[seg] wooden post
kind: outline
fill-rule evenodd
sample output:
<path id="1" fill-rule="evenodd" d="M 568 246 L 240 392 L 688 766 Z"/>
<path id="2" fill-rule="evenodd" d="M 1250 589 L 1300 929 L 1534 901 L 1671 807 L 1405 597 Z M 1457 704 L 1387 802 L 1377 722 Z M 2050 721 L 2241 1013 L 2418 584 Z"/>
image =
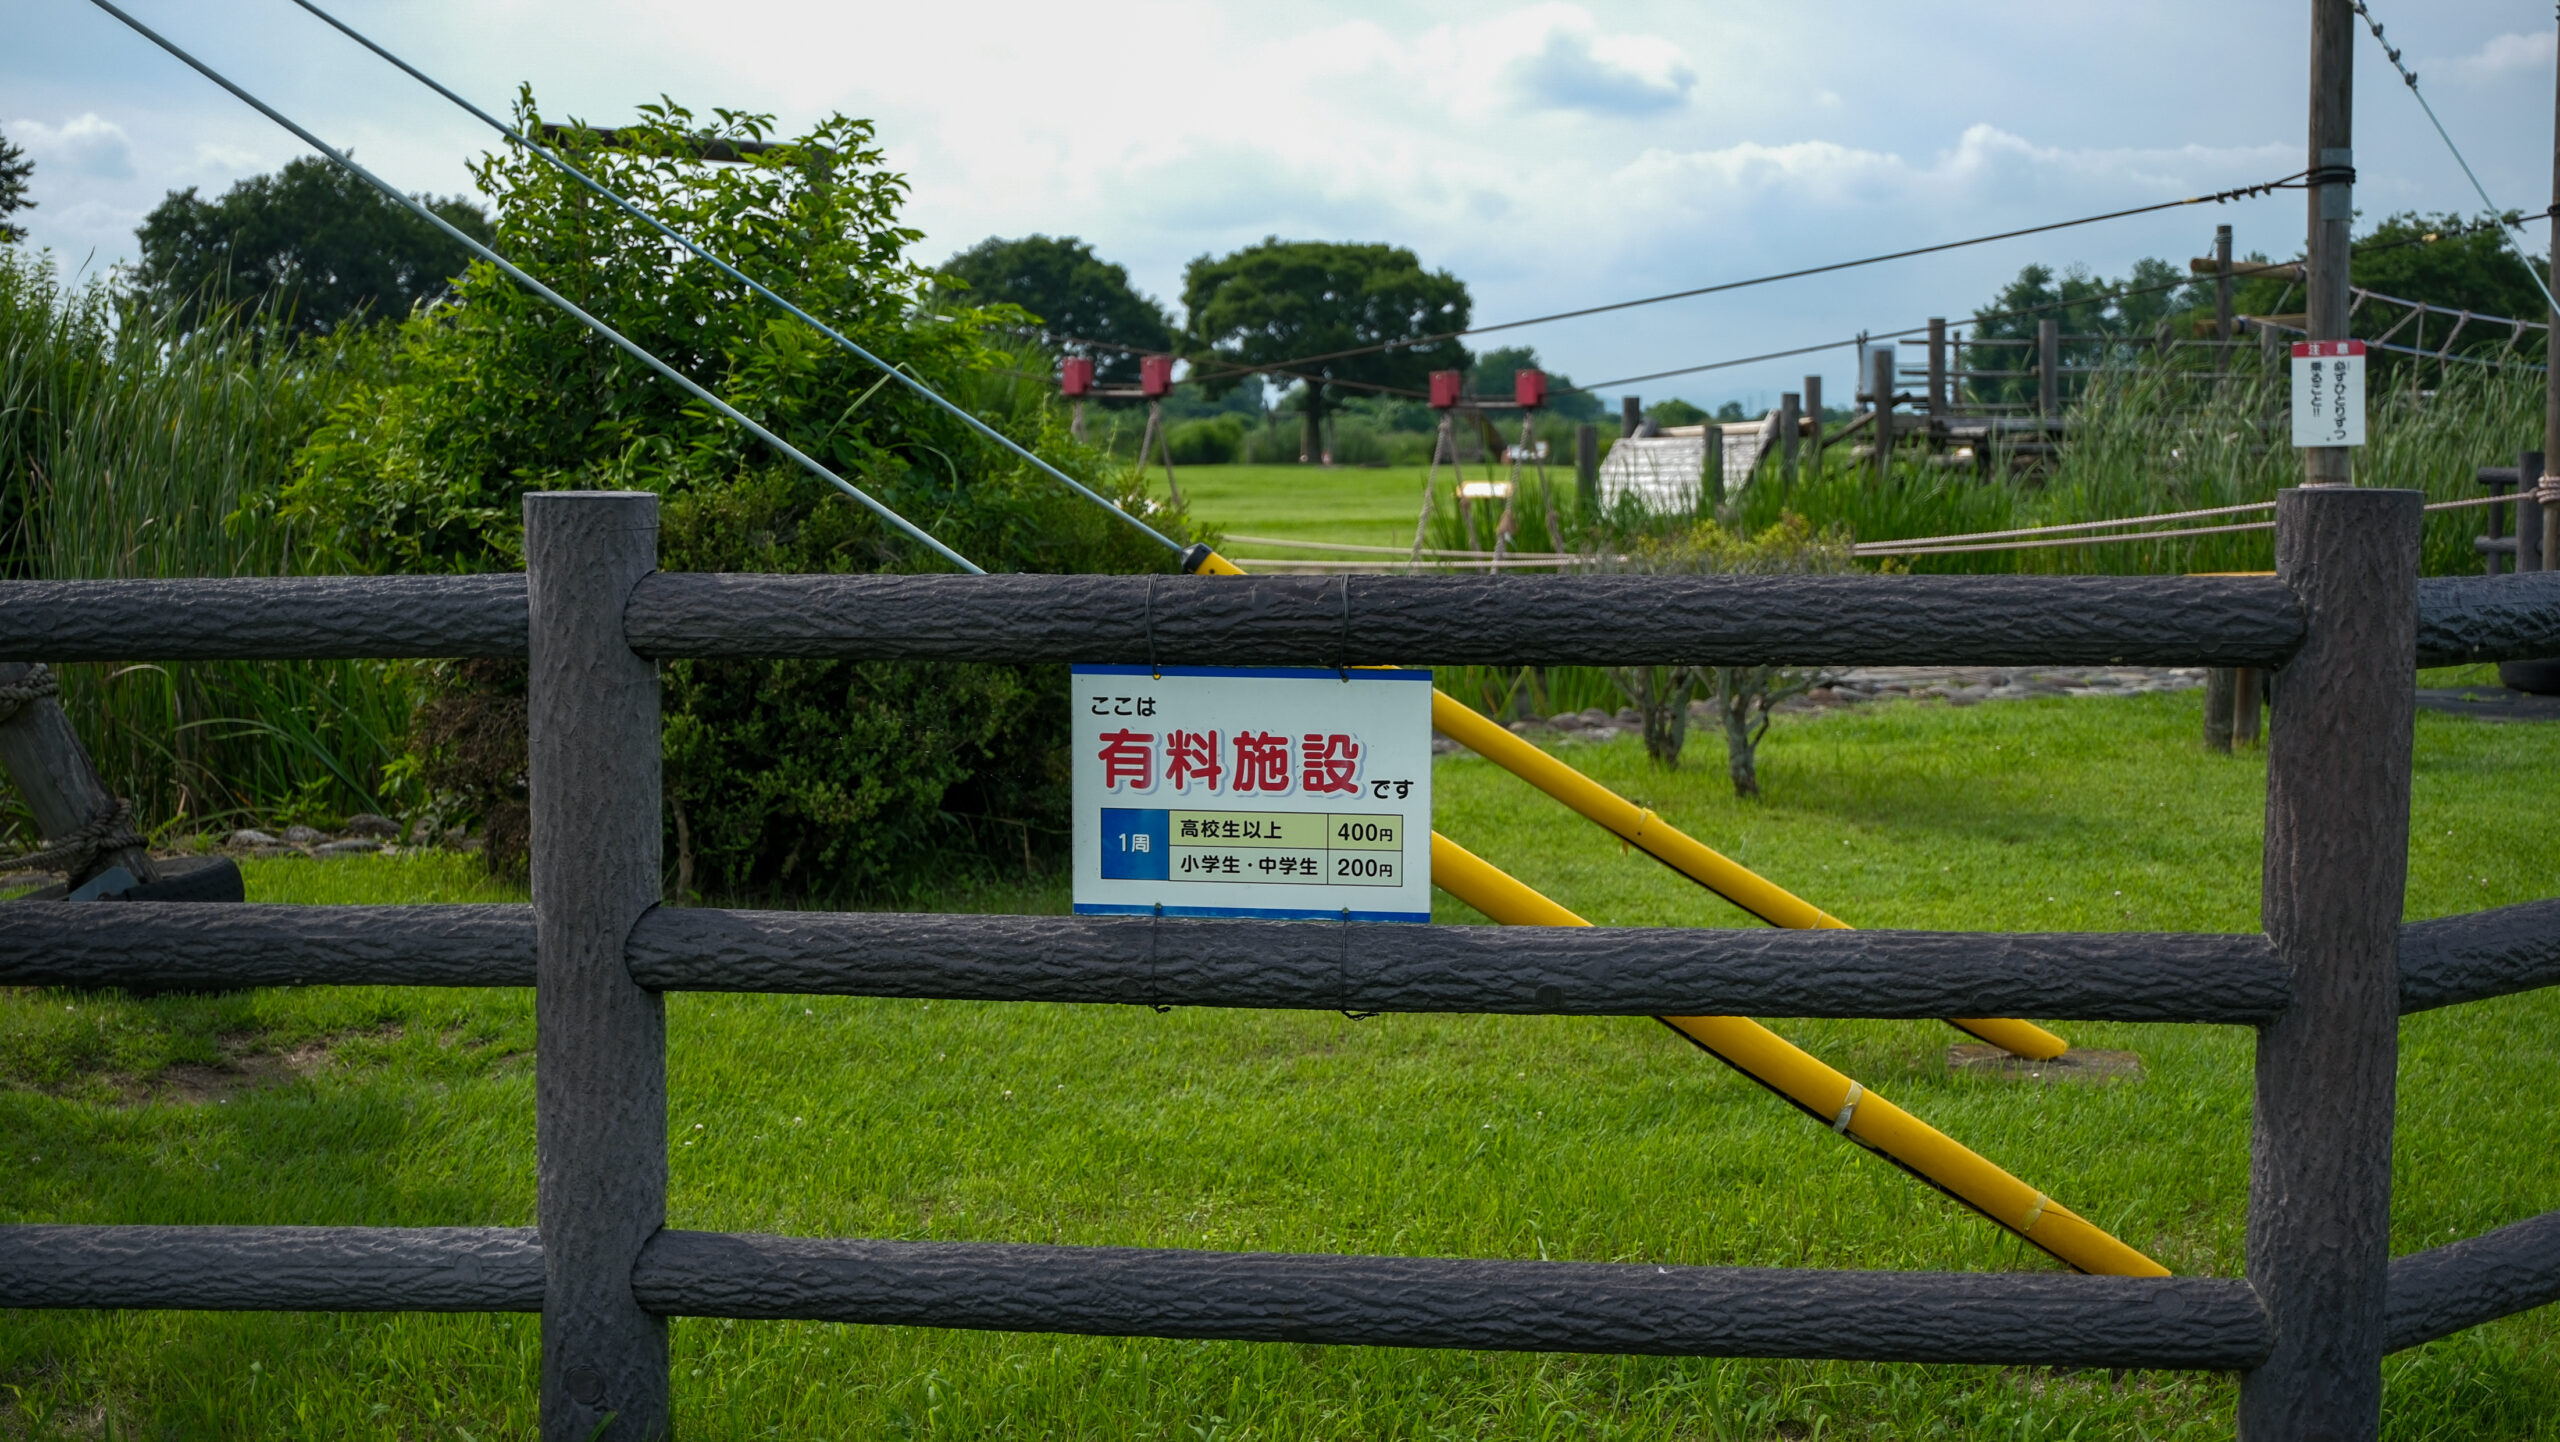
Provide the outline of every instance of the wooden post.
<path id="1" fill-rule="evenodd" d="M 1928 322 L 1928 393 L 1927 405 L 1932 443 L 1940 438 L 1949 410 L 1949 375 L 1947 323 L 1943 317 L 1931 317 Z"/>
<path id="2" fill-rule="evenodd" d="M 2233 667 L 2208 668 L 2204 698 L 2203 740 L 2207 750 L 2228 754 L 2232 749 L 2232 731 L 2235 712 L 2233 702 L 2236 672 Z"/>
<path id="3" fill-rule="evenodd" d="M 1711 515 L 1713 508 L 1723 505 L 1726 496 L 1725 479 L 1724 433 L 1720 424 L 1712 419 L 1704 423 L 1701 483 L 1701 494 L 1707 501 L 1706 509 Z"/>
<path id="4" fill-rule="evenodd" d="M 2233 238 L 2231 225 L 2217 225 L 2215 242 L 2216 276 L 2216 336 L 2219 341 L 2227 343 L 2233 336 L 2233 285 L 2232 260 Z M 2222 370 L 2226 357 L 2217 355 L 2216 370 Z"/>
<path id="5" fill-rule="evenodd" d="M 1782 479 L 1786 486 L 1791 487 L 1796 474 L 1801 425 L 1800 413 L 1801 397 L 1796 393 L 1782 393 L 1778 410 L 1778 433 Z"/>
<path id="6" fill-rule="evenodd" d="M 2520 573 L 2544 570 L 2547 556 L 2544 544 L 2547 517 L 2551 509 L 2542 505 L 2536 494 L 2544 473 L 2545 453 L 2537 451 L 2523 451 L 2518 454 L 2516 504 L 2516 571 Z"/>
<path id="7" fill-rule="evenodd" d="M 2320 341 L 2348 338 L 2349 330 L 2353 158 L 2352 143 L 2352 64 L 2355 21 L 2349 0 L 2313 0 L 2310 68 L 2308 226 L 2306 253 L 2307 340 Z M 2353 451 L 2345 447 L 2305 447 L 2305 479 L 2308 484 L 2351 484 Z"/>
<path id="8" fill-rule="evenodd" d="M 35 822 L 44 843 L 50 845 L 113 814 L 116 801 L 98 775 L 69 718 L 48 688 L 49 674 L 32 663 L 0 661 L 0 686 L 35 691 L 13 705 L 0 699 L 0 763 Z M 160 874 L 144 845 L 136 844 L 103 851 L 83 866 L 70 867 L 69 885 L 75 888 L 111 866 L 122 866 L 140 882 L 158 881 Z"/>
<path id="9" fill-rule="evenodd" d="M 622 630 L 625 600 L 656 564 L 657 498 L 647 492 L 550 492 L 523 498 L 530 622 L 528 707 L 531 871 L 538 949 L 536 1011 L 538 1210 L 545 1266 L 540 1407 L 543 1442 L 620 1442 L 654 1442 L 671 1434 L 666 1322 L 637 1305 L 630 1281 L 639 1249 L 663 1224 L 668 1167 L 662 998 L 630 980 L 624 946 L 635 924 L 661 897 L 660 695 L 654 665 L 631 652 Z"/>
<path id="10" fill-rule="evenodd" d="M 2040 415 L 2049 421 L 2059 416 L 2061 411 L 2059 359 L 2059 321 L 2053 318 L 2045 318 L 2038 322 L 2037 343 L 2038 407 Z"/>
<path id="11" fill-rule="evenodd" d="M 2232 674 L 2232 699 L 2231 742 L 2235 748 L 2257 744 L 2260 734 L 2264 698 L 2263 685 L 2266 673 L 2256 668 L 2236 668 Z"/>
<path id="12" fill-rule="evenodd" d="M 1578 424 L 1575 433 L 1575 462 L 1577 490 L 1583 513 L 1587 517 L 1597 514 L 1599 507 L 1598 475 L 1599 455 L 1597 425 L 1589 423 Z"/>
<path id="13" fill-rule="evenodd" d="M 1802 402 L 1809 425 L 1809 433 L 1806 444 L 1806 465 L 1816 476 L 1820 474 L 1823 446 L 1823 419 L 1822 378 L 1818 375 L 1807 375 L 1802 382 Z"/>
<path id="14" fill-rule="evenodd" d="M 1640 397 L 1633 395 L 1628 395 L 1621 398 L 1621 438 L 1636 436 L 1642 421 L 1642 411 Z"/>
<path id="15" fill-rule="evenodd" d="M 1896 374 L 1895 351 L 1890 347 L 1872 347 L 1868 352 L 1871 394 L 1874 410 L 1873 440 L 1876 475 L 1880 481 L 1888 474 L 1894 443 L 1893 424 Z"/>
<path id="16" fill-rule="evenodd" d="M 2399 990 L 2397 960 L 2408 842 L 2421 494 L 2411 491 L 2317 487 L 2279 494 L 2277 564 L 2306 618 L 2305 642 L 2280 673 L 2269 759 L 2262 907 L 2265 931 L 2291 976 L 2293 1004 L 2258 1037 L 2246 1274 L 2270 1312 L 2276 1342 L 2268 1360 L 2241 1380 L 2238 1435 L 2247 1441 L 2374 1438 L 2379 1426 Z"/>

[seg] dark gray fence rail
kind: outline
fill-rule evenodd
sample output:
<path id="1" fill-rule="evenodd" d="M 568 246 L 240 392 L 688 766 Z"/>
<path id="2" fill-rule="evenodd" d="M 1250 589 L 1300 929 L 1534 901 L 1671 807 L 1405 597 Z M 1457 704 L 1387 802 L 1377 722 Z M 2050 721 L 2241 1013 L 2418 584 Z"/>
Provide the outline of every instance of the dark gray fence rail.
<path id="1" fill-rule="evenodd" d="M 659 909 L 641 918 L 624 947 L 630 979 L 647 990 L 759 992 L 956 1000 L 1568 1015 L 1740 1014 L 1799 1017 L 1890 1018 L 2027 1014 L 2051 1019 L 2265 1024 L 2288 1005 L 2292 984 L 2264 936 L 2239 934 L 1720 930 L 1676 928 L 1533 929 L 1181 919 Z M 355 906 L 144 904 L 0 907 L 0 984 L 192 990 L 245 985 L 529 986 L 537 974 L 533 908 L 520 905 Z M 2403 1014 L 2560 984 L 2560 901 L 2542 901 L 2402 927 L 2399 970 Z"/>
<path id="2" fill-rule="evenodd" d="M 2278 504 L 2279 578 L 1801 577 L 1399 578 L 770 577 L 656 574 L 653 496 L 556 493 L 527 497 L 528 576 L 0 585 L 0 658 L 60 660 L 524 654 L 529 663 L 536 908 L 0 907 L 0 979 L 81 985 L 536 984 L 539 1234 L 478 1229 L 0 1227 L 0 1306 L 533 1309 L 544 1314 L 542 1428 L 546 1438 L 664 1437 L 671 1425 L 664 1317 L 679 1314 L 1433 1346 L 2239 1368 L 2244 1436 L 2373 1436 L 2383 1352 L 2560 1297 L 2560 1213 L 2392 1263 L 2386 1253 L 2396 1016 L 2553 982 L 2560 902 L 2402 926 L 2413 666 L 2560 651 L 2560 575 L 2416 583 L 2418 496 L 2338 488 L 2286 492 Z M 1109 919 L 836 916 L 659 909 L 656 657 L 727 654 L 1223 664 L 1409 662 L 2112 662 L 2284 667 L 2270 758 L 2265 937 L 1485 930 Z M 2024 1015 L 2221 1021 L 2259 1028 L 2246 1281 L 1810 1272 L 774 1238 L 667 1232 L 663 992 L 685 988 L 1209 1005 L 1597 1014 Z"/>

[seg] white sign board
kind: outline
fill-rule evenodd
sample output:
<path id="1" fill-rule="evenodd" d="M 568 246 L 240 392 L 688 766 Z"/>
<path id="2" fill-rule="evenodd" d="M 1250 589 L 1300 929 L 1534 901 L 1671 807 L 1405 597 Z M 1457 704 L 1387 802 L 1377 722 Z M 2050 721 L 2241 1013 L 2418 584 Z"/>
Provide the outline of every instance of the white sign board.
<path id="1" fill-rule="evenodd" d="M 2365 391 L 2365 341 L 2298 342 L 2292 345 L 2291 380 L 2292 443 L 2298 447 L 2352 447 L 2366 444 Z"/>
<path id="2" fill-rule="evenodd" d="M 1421 669 L 1220 668 L 1077 665 L 1073 667 L 1073 907 L 1077 914 L 1310 918 L 1427 923 L 1430 915 L 1431 672 Z"/>

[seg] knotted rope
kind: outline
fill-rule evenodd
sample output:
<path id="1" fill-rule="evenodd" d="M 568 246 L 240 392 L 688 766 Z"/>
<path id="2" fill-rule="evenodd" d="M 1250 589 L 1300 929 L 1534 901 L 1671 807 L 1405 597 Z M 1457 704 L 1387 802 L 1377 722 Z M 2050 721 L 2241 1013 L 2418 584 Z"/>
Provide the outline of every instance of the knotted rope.
<path id="1" fill-rule="evenodd" d="M 58 694 L 58 680 L 44 664 L 36 663 L 21 678 L 14 682 L 0 683 L 0 724 L 5 724 L 16 717 L 23 708 L 32 702 Z"/>
<path id="2" fill-rule="evenodd" d="M 132 802 L 114 797 L 94 818 L 56 839 L 45 848 L 0 861 L 0 870 L 62 870 L 76 879 L 88 871 L 99 858 L 112 852 L 144 845 L 146 839 L 131 827 Z"/>

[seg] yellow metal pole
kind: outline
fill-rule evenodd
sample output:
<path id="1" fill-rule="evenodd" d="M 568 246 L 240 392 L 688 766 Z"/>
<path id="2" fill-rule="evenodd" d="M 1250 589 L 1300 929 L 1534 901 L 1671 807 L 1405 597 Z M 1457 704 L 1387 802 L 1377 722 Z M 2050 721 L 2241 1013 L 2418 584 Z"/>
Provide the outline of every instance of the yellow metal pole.
<path id="1" fill-rule="evenodd" d="M 1844 922 L 1695 840 L 1647 809 L 1639 807 L 1469 707 L 1434 688 L 1434 728 L 1543 791 L 1576 812 L 1767 923 L 1790 929 L 1848 929 Z M 1957 1018 L 1950 1024 L 2013 1054 L 2032 1060 L 2049 1060 L 2063 1055 L 2069 1046 L 2063 1037 L 2023 1020 L 1992 1018 Z M 1242 575 L 1242 570 L 1212 549 L 1194 569 L 1197 574 Z"/>
<path id="2" fill-rule="evenodd" d="M 1755 1022 L 1741 1017 L 1696 1016 L 1660 1018 L 1687 1039 L 1853 1140 L 1880 1153 L 2077 1270 L 2104 1275 L 2167 1276 L 2167 1269 L 1960 1144 Z M 1436 832 L 1432 839 L 1433 883 L 1504 925 L 1589 926 L 1584 919 Z"/>
<path id="3" fill-rule="evenodd" d="M 1846 923 L 1680 831 L 1655 813 L 1638 806 L 1459 701 L 1435 690 L 1433 708 L 1434 728 L 1543 791 L 1576 812 L 1767 923 L 1791 929 L 1848 929 Z M 2063 1054 L 2069 1045 L 2063 1038 L 2031 1023 L 2012 1019 L 1958 1018 L 1951 1023 L 1974 1036 L 2028 1059 L 2048 1060 Z"/>

